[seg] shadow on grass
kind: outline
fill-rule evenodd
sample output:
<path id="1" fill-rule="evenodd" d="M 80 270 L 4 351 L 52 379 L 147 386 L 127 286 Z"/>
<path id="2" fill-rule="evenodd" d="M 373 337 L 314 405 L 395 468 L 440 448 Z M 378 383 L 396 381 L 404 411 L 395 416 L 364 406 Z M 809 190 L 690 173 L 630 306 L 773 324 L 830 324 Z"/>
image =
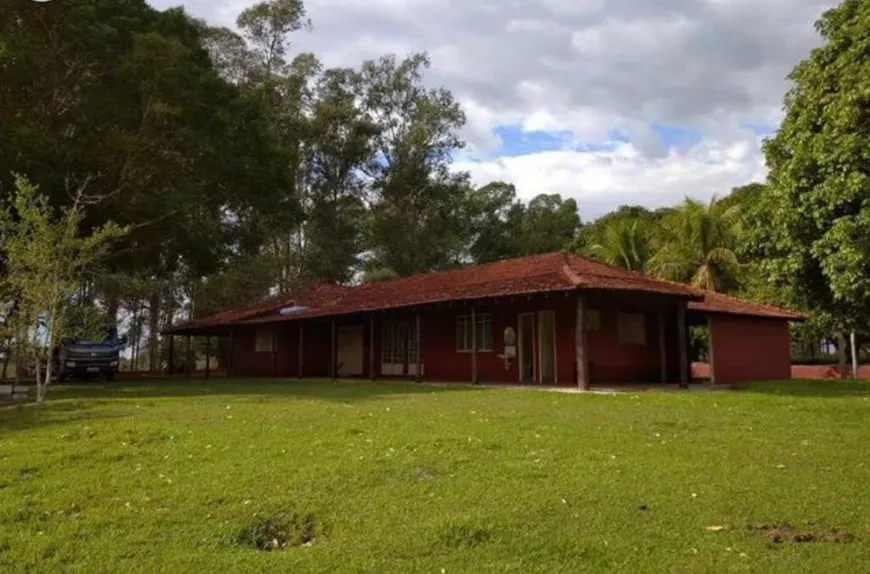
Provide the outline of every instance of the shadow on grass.
<path id="1" fill-rule="evenodd" d="M 739 392 L 774 395 L 805 397 L 870 397 L 870 382 L 866 381 L 842 380 L 837 379 L 833 380 L 796 380 L 777 382 L 748 384 L 739 388 Z"/>
<path id="2" fill-rule="evenodd" d="M 12 404 L 0 404 L 0 432 L 7 432 L 80 422 L 92 422 L 98 420 L 121 418 L 126 415 L 120 413 L 98 408 L 110 402 L 105 400 L 93 401 L 53 401 L 49 400 L 45 405 L 38 405 L 31 401 Z"/>
<path id="3" fill-rule="evenodd" d="M 93 383 L 69 384 L 53 388 L 48 401 L 71 399 L 105 399 L 195 397 L 220 396 L 257 397 L 263 398 L 280 397 L 324 400 L 342 402 L 369 400 L 398 395 L 423 394 L 464 391 L 481 391 L 485 389 L 464 385 L 435 385 L 398 381 L 348 381 L 277 379 L 172 379 L 107 383 Z"/>

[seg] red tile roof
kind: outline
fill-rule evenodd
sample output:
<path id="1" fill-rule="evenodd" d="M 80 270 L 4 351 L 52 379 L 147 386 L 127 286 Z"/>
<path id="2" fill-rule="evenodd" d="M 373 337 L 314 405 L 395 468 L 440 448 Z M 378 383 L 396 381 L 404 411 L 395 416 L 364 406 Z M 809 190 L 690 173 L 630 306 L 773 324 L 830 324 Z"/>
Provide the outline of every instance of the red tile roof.
<path id="1" fill-rule="evenodd" d="M 689 302 L 688 307 L 690 311 L 694 311 L 710 313 L 718 313 L 784 319 L 792 321 L 802 321 L 808 319 L 805 315 L 788 310 L 760 303 L 745 300 L 719 293 L 709 292 L 703 292 L 704 300 Z"/>
<path id="2" fill-rule="evenodd" d="M 179 324 L 166 332 L 171 333 L 205 329 L 236 323 L 264 316 L 273 316 L 283 308 L 295 305 L 303 306 L 316 307 L 329 304 L 341 298 L 350 288 L 332 284 L 318 284 L 294 293 L 284 293 L 256 304 L 225 311 L 203 318 Z"/>
<path id="3" fill-rule="evenodd" d="M 334 303 L 289 317 L 268 316 L 254 319 L 249 322 L 258 323 L 346 314 L 445 302 L 548 292 L 593 289 L 635 291 L 671 295 L 686 298 L 697 298 L 695 291 L 684 285 L 661 281 L 613 267 L 566 252 L 557 252 L 437 272 L 428 273 L 355 287 Z"/>
<path id="4" fill-rule="evenodd" d="M 437 272 L 350 287 L 320 285 L 296 294 L 283 295 L 259 305 L 231 311 L 175 327 L 170 332 L 189 332 L 228 324 L 281 322 L 307 318 L 332 316 L 445 302 L 550 292 L 582 290 L 633 291 L 671 296 L 690 300 L 690 310 L 756 315 L 789 317 L 788 312 L 731 298 L 727 304 L 717 297 L 706 297 L 703 292 L 682 284 L 660 280 L 564 252 L 556 252 Z M 279 310 L 294 305 L 310 307 L 306 310 L 288 316 L 278 314 Z"/>

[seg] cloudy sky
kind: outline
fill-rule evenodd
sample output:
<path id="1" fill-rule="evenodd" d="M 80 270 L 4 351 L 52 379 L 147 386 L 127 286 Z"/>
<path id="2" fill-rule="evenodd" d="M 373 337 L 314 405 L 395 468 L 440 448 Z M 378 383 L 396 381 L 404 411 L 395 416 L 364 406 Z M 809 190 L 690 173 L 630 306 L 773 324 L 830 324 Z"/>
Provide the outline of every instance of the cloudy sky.
<path id="1" fill-rule="evenodd" d="M 577 198 L 584 221 L 628 202 L 654 207 L 673 203 L 688 195 L 704 199 L 765 176 L 760 141 L 778 127 L 788 71 L 819 42 L 812 25 L 822 12 L 836 3 L 829 0 L 310 0 L 305 4 L 314 23 L 313 33 L 300 33 L 295 48 L 316 53 L 326 65 L 353 65 L 389 52 L 429 51 L 434 64 L 426 81 L 450 88 L 463 105 L 469 119 L 464 135 L 470 146 L 457 157 L 457 168 L 469 171 L 476 181 L 506 180 L 515 183 L 522 198 L 556 192 Z M 157 9 L 182 4 L 189 12 L 212 23 L 231 26 L 240 11 L 254 2 L 250 0 L 149 0 Z"/>

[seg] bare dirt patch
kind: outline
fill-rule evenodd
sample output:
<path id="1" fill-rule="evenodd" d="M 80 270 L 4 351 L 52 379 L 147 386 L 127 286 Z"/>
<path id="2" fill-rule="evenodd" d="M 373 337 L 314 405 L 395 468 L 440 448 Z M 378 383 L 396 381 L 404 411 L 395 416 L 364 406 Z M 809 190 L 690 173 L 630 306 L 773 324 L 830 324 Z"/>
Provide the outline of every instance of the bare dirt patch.
<path id="1" fill-rule="evenodd" d="M 811 521 L 806 521 L 803 527 L 797 527 L 787 522 L 781 522 L 765 523 L 747 526 L 746 530 L 760 535 L 773 545 L 788 542 L 801 543 L 816 542 L 839 543 L 847 543 L 853 541 L 855 537 L 852 533 L 842 531 L 836 528 L 816 524 Z"/>
<path id="2" fill-rule="evenodd" d="M 448 524 L 442 531 L 439 537 L 439 544 L 443 547 L 451 549 L 471 549 L 482 545 L 488 542 L 490 538 L 490 533 L 487 529 L 475 527 L 463 524 Z"/>
<path id="3" fill-rule="evenodd" d="M 256 521 L 244 527 L 238 536 L 238 543 L 263 551 L 278 551 L 301 546 L 307 546 L 326 534 L 326 529 L 314 514 L 282 513 L 271 516 L 258 518 Z"/>

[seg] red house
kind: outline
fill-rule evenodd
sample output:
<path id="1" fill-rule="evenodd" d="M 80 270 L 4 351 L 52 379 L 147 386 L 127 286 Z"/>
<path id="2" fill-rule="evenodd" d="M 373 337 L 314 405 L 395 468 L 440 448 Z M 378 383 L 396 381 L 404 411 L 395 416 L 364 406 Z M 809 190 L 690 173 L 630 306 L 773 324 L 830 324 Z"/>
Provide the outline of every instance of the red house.
<path id="1" fill-rule="evenodd" d="M 414 378 L 418 380 L 557 385 L 580 385 L 611 383 L 689 382 L 688 326 L 706 322 L 710 328 L 711 379 L 718 384 L 790 377 L 789 322 L 805 319 L 795 313 L 636 274 L 563 251 L 351 287 L 321 284 L 295 293 L 283 295 L 256 306 L 232 310 L 180 325 L 166 332 L 171 335 L 225 337 L 230 340 L 229 374 L 240 376 Z"/>

